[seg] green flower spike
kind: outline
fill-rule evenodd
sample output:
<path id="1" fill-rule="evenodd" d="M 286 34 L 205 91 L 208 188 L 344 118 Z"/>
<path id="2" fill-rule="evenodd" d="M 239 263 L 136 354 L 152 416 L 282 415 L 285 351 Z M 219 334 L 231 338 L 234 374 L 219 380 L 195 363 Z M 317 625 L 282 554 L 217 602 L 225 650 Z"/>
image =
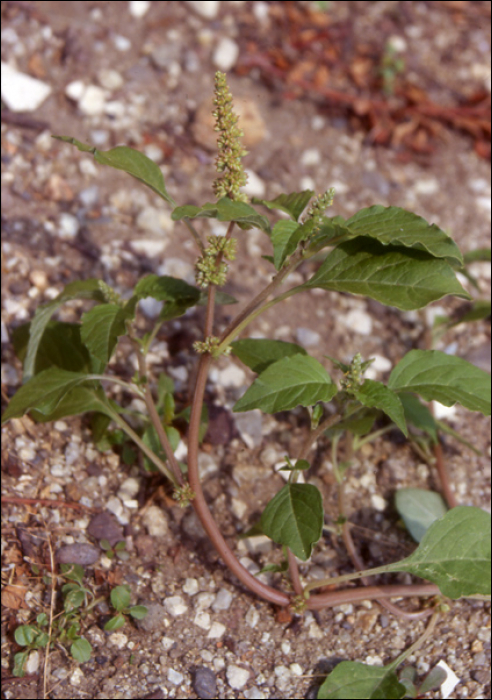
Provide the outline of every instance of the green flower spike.
<path id="1" fill-rule="evenodd" d="M 236 240 L 217 236 L 211 236 L 207 238 L 208 245 L 203 255 L 197 261 L 195 266 L 196 272 L 195 278 L 197 283 L 200 287 L 205 288 L 210 285 L 222 286 L 225 284 L 228 268 L 223 259 L 234 260 L 236 253 Z"/>
<path id="2" fill-rule="evenodd" d="M 332 205 L 335 192 L 334 188 L 330 188 L 329 190 L 317 196 L 308 213 L 307 218 L 314 220 L 314 227 L 313 231 L 317 231 L 323 222 L 323 216 L 327 208 Z"/>
<path id="3" fill-rule="evenodd" d="M 242 130 L 237 127 L 238 117 L 233 111 L 232 96 L 227 85 L 225 73 L 217 72 L 215 76 L 215 90 L 214 103 L 216 108 L 213 114 L 216 120 L 215 130 L 221 132 L 218 141 L 218 155 L 216 159 L 216 170 L 223 175 L 214 181 L 213 188 L 218 200 L 225 196 L 238 201 L 248 201 L 247 196 L 239 191 L 239 188 L 245 185 L 247 181 L 247 176 L 243 168 L 241 160 L 247 153 L 241 144 Z"/>

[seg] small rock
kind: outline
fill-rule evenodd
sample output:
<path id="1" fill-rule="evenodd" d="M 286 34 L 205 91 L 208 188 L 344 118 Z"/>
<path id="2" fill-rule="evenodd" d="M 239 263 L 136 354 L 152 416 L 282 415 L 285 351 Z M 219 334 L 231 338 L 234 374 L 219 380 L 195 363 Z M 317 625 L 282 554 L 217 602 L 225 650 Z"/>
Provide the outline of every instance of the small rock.
<path id="1" fill-rule="evenodd" d="M 321 155 L 319 149 L 315 148 L 311 148 L 304 151 L 301 156 L 301 164 L 306 167 L 310 167 L 318 165 L 321 161 Z"/>
<path id="2" fill-rule="evenodd" d="M 160 239 L 138 239 L 130 241 L 130 246 L 135 253 L 145 255 L 151 259 L 159 257 L 164 252 L 169 242 L 161 237 Z"/>
<path id="3" fill-rule="evenodd" d="M 122 76 L 118 71 L 110 69 L 103 69 L 98 72 L 98 80 L 101 86 L 107 90 L 113 91 L 118 89 L 122 87 L 124 83 L 124 80 Z"/>
<path id="4" fill-rule="evenodd" d="M 221 623 L 213 622 L 209 631 L 206 638 L 213 639 L 220 639 L 224 635 L 226 631 L 226 627 Z"/>
<path id="5" fill-rule="evenodd" d="M 165 537 L 168 533 L 169 529 L 168 522 L 165 514 L 159 506 L 155 505 L 151 505 L 145 512 L 142 519 L 144 525 L 152 537 L 161 538 Z"/>
<path id="6" fill-rule="evenodd" d="M 235 416 L 235 423 L 241 437 L 247 446 L 251 449 L 261 446 L 262 438 L 262 415 L 260 410 L 256 409 L 253 411 L 249 411 Z"/>
<path id="7" fill-rule="evenodd" d="M 59 219 L 59 226 L 57 231 L 59 238 L 66 239 L 74 239 L 77 235 L 79 231 L 80 227 L 79 221 L 74 215 L 67 213 L 61 213 Z"/>
<path id="8" fill-rule="evenodd" d="M 105 93 L 103 89 L 94 85 L 88 85 L 85 89 L 81 97 L 78 101 L 78 107 L 86 116 L 95 116 L 100 115 L 104 112 L 105 104 Z"/>
<path id="9" fill-rule="evenodd" d="M 77 543 L 63 546 L 57 551 L 56 556 L 57 562 L 63 564 L 79 564 L 82 566 L 91 566 L 99 559 L 100 551 L 95 547 L 93 545 L 81 543 Z"/>
<path id="10" fill-rule="evenodd" d="M 219 42 L 213 54 L 212 60 L 215 66 L 222 72 L 226 72 L 232 69 L 236 63 L 239 55 L 239 46 L 235 41 L 228 37 L 222 37 Z"/>
<path id="11" fill-rule="evenodd" d="M 128 644 L 129 639 L 127 635 L 123 633 L 119 632 L 115 632 L 110 635 L 108 639 L 109 643 L 119 649 L 125 649 Z"/>
<path id="12" fill-rule="evenodd" d="M 168 679 L 172 684 L 177 686 L 182 684 L 184 680 L 184 676 L 180 673 L 171 668 L 168 671 L 167 677 Z"/>
<path id="13" fill-rule="evenodd" d="M 298 343 L 306 347 L 314 346 L 318 346 L 321 342 L 321 338 L 320 334 L 312 330 L 307 328 L 299 327 L 296 332 L 296 336 Z"/>
<path id="14" fill-rule="evenodd" d="M 153 319 L 157 317 L 160 313 L 163 307 L 164 303 L 155 299 L 152 297 L 148 297 L 139 301 L 139 308 L 142 313 L 148 318 Z"/>
<path id="15" fill-rule="evenodd" d="M 378 512 L 382 512 L 386 509 L 387 505 L 387 504 L 386 500 L 379 495 L 374 493 L 371 497 L 371 503 L 374 509 L 378 511 Z"/>
<path id="16" fill-rule="evenodd" d="M 16 70 L 6 63 L 1 62 L 1 97 L 9 109 L 16 112 L 27 112 L 36 111 L 52 91 L 51 86 L 44 82 Z"/>
<path id="17" fill-rule="evenodd" d="M 131 47 L 131 42 L 128 38 L 121 35 L 115 35 L 113 38 L 114 45 L 117 50 L 123 52 L 128 51 Z"/>
<path id="18" fill-rule="evenodd" d="M 138 602 L 147 608 L 148 611 L 146 616 L 140 620 L 135 620 L 136 626 L 143 631 L 150 632 L 162 631 L 165 627 L 166 622 L 168 622 L 165 608 L 160 604 L 143 600 Z"/>
<path id="19" fill-rule="evenodd" d="M 147 13 L 151 6 L 151 2 L 148 0 L 131 0 L 129 3 L 129 11 L 131 16 L 137 18 L 141 18 Z"/>
<path id="20" fill-rule="evenodd" d="M 217 691 L 216 675 L 212 670 L 205 667 L 199 667 L 195 669 L 192 683 L 193 689 L 197 696 L 202 699 L 218 698 Z"/>
<path id="21" fill-rule="evenodd" d="M 203 17 L 207 19 L 212 19 L 217 17 L 219 11 L 220 5 L 219 0 L 189 0 L 187 6 L 191 7 L 196 13 Z"/>
<path id="22" fill-rule="evenodd" d="M 106 538 L 112 546 L 124 539 L 124 534 L 123 529 L 121 526 L 111 514 L 106 511 L 94 515 L 87 528 L 88 535 L 99 541 Z"/>
<path id="23" fill-rule="evenodd" d="M 84 93 L 86 88 L 85 83 L 81 80 L 76 80 L 69 83 L 65 88 L 65 94 L 68 98 L 78 102 L 82 97 Z"/>
<path id="24" fill-rule="evenodd" d="M 25 664 L 25 668 L 24 669 L 27 674 L 30 675 L 36 674 L 39 668 L 40 660 L 40 656 L 39 651 L 35 650 L 30 652 L 30 653 Z"/>
<path id="25" fill-rule="evenodd" d="M 361 310 L 357 309 L 353 309 L 345 316 L 341 316 L 341 320 L 344 325 L 351 330 L 362 335 L 370 335 L 373 327 L 372 319 L 368 314 Z"/>
<path id="26" fill-rule="evenodd" d="M 436 193 L 439 189 L 439 181 L 435 178 L 430 178 L 426 179 L 421 179 L 416 183 L 415 188 L 415 192 L 418 194 L 427 195 L 431 195 Z"/>
<path id="27" fill-rule="evenodd" d="M 164 599 L 164 606 L 169 614 L 175 617 L 183 614 L 187 612 L 188 608 L 187 604 L 181 596 L 171 596 Z"/>
<path id="28" fill-rule="evenodd" d="M 229 665 L 226 671 L 227 680 L 231 688 L 238 690 L 242 689 L 248 681 L 250 676 L 250 672 L 248 670 L 234 664 Z"/>
<path id="29" fill-rule="evenodd" d="M 265 196 L 266 188 L 264 181 L 253 171 L 249 169 L 245 169 L 248 178 L 246 184 L 241 190 L 250 197 L 255 197 L 262 198 Z"/>
<path id="30" fill-rule="evenodd" d="M 212 608 L 214 612 L 217 612 L 229 609 L 233 599 L 233 597 L 229 590 L 222 588 L 217 592 L 214 602 L 212 604 Z"/>

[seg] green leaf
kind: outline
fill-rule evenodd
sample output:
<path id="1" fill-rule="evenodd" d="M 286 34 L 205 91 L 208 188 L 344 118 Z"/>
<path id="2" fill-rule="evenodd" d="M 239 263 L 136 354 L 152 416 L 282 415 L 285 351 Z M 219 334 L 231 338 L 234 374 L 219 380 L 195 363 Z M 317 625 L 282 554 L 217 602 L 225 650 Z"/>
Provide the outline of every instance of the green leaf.
<path id="1" fill-rule="evenodd" d="M 131 591 L 127 585 L 120 585 L 112 589 L 110 595 L 111 602 L 115 609 L 119 611 L 123 610 L 129 606 L 131 598 Z"/>
<path id="2" fill-rule="evenodd" d="M 309 220 L 303 224 L 299 224 L 289 220 L 281 220 L 275 224 L 270 236 L 274 250 L 274 254 L 273 261 L 276 269 L 280 270 L 284 263 L 287 257 L 291 255 L 296 249 L 300 241 L 308 237 L 314 227 L 314 220 Z"/>
<path id="3" fill-rule="evenodd" d="M 328 254 L 324 262 L 314 276 L 300 288 L 308 289 L 317 287 L 325 289 L 367 296 L 387 305 L 409 310 L 420 308 L 450 293 L 468 299 L 468 295 L 457 280 L 450 266 L 443 260 L 435 258 L 424 252 L 391 246 L 385 246 L 374 240 L 360 237 L 340 244 Z"/>
<path id="4" fill-rule="evenodd" d="M 33 643 L 36 637 L 39 633 L 38 629 L 30 625 L 21 625 L 15 629 L 14 636 L 15 640 L 19 646 L 28 646 Z"/>
<path id="5" fill-rule="evenodd" d="M 79 638 L 72 644 L 70 648 L 70 652 L 74 660 L 81 664 L 89 661 L 91 657 L 92 651 L 92 647 L 90 643 L 84 638 Z"/>
<path id="6" fill-rule="evenodd" d="M 190 306 L 198 303 L 200 296 L 199 290 L 180 279 L 169 276 L 159 276 L 155 274 L 150 274 L 141 279 L 137 284 L 134 290 L 135 296 L 139 299 L 151 297 L 158 301 L 175 302 L 190 302 Z"/>
<path id="7" fill-rule="evenodd" d="M 107 151 L 100 151 L 94 147 L 84 144 L 77 140 L 71 137 L 61 136 L 53 136 L 55 139 L 75 145 L 80 151 L 92 153 L 96 161 L 100 163 L 126 172 L 147 186 L 163 199 L 173 206 L 175 205 L 174 200 L 167 192 L 163 175 L 158 165 L 142 153 L 136 150 L 126 146 L 118 146 Z"/>
<path id="8" fill-rule="evenodd" d="M 123 307 L 118 305 L 107 303 L 96 306 L 82 316 L 81 339 L 92 355 L 98 359 L 105 365 L 109 362 L 119 336 L 127 334 L 126 322 L 133 320 L 137 298 L 135 297 Z"/>
<path id="9" fill-rule="evenodd" d="M 418 548 L 408 557 L 387 567 L 387 571 L 404 571 L 426 579 L 438 585 L 443 595 L 453 599 L 474 595 L 490 596 L 491 592 L 491 516 L 480 508 L 465 506 L 458 506 L 449 511 L 441 518 L 433 523 L 425 533 Z"/>
<path id="10" fill-rule="evenodd" d="M 431 524 L 438 519 L 446 514 L 447 508 L 445 503 L 440 494 L 427 490 L 415 488 L 407 488 L 397 490 L 395 497 L 395 505 L 398 512 L 404 521 L 406 527 L 416 542 L 420 542 Z"/>
<path id="11" fill-rule="evenodd" d="M 309 239 L 308 250 L 311 256 L 325 247 L 334 245 L 334 242 L 340 243 L 352 238 L 350 229 L 346 226 L 346 222 L 344 218 L 339 215 L 334 217 L 322 217 L 322 223 L 317 232 Z"/>
<path id="12" fill-rule="evenodd" d="M 89 279 L 84 281 L 77 281 L 66 285 L 64 290 L 52 301 L 39 307 L 36 311 L 30 327 L 30 336 L 27 353 L 24 364 L 24 381 L 30 379 L 35 373 L 36 358 L 39 346 L 46 327 L 55 311 L 65 302 L 75 299 L 88 299 L 102 302 L 106 301 L 104 295 L 99 286 L 99 280 L 95 279 Z"/>
<path id="13" fill-rule="evenodd" d="M 77 323 L 68 323 L 50 320 L 45 329 L 38 346 L 35 360 L 34 375 L 53 366 L 70 371 L 98 371 L 103 369 L 99 363 L 97 367 L 92 366 L 92 359 L 81 339 L 81 326 Z M 12 335 L 12 340 L 17 357 L 23 362 L 26 356 L 30 333 L 31 323 L 26 323 L 15 329 Z"/>
<path id="14" fill-rule="evenodd" d="M 150 423 L 146 428 L 142 437 L 144 444 L 150 448 L 163 462 L 167 462 L 167 457 L 162 446 L 155 427 Z M 172 450 L 176 450 L 181 438 L 179 431 L 175 428 L 165 424 L 164 429 L 171 445 Z M 156 470 L 155 466 L 148 457 L 144 455 L 144 463 L 147 470 L 152 471 Z"/>
<path id="15" fill-rule="evenodd" d="M 405 693 L 405 688 L 398 680 L 393 669 L 393 664 L 386 667 L 370 666 L 359 662 L 343 661 L 336 666 L 334 670 L 330 673 L 320 688 L 317 696 L 319 700 L 333 700 L 337 699 L 358 700 L 393 698 L 403 698 Z"/>
<path id="16" fill-rule="evenodd" d="M 144 606 L 138 605 L 139 606 L 134 606 L 129 609 L 129 614 L 134 618 L 138 620 L 142 620 L 143 619 L 147 616 L 148 612 L 148 608 Z"/>
<path id="17" fill-rule="evenodd" d="M 425 679 L 422 683 L 419 688 L 419 695 L 421 696 L 426 694 L 426 693 L 439 690 L 441 685 L 444 683 L 448 675 L 445 669 L 439 666 L 435 666 L 428 674 Z"/>
<path id="18" fill-rule="evenodd" d="M 2 422 L 13 418 L 22 416 L 32 408 L 44 415 L 49 415 L 57 408 L 64 396 L 77 386 L 84 382 L 90 381 L 93 376 L 83 373 L 71 372 L 52 367 L 33 377 L 19 389 L 10 402 L 2 417 Z"/>
<path id="19" fill-rule="evenodd" d="M 264 534 L 276 542 L 288 546 L 300 560 L 305 561 L 310 557 L 312 549 L 321 536 L 323 523 L 323 510 L 321 493 L 314 485 L 293 483 L 285 485 L 267 505 L 261 517 L 261 524 Z"/>
<path id="20" fill-rule="evenodd" d="M 428 401 L 435 400 L 447 406 L 451 406 L 458 402 L 470 410 L 479 411 L 486 415 L 491 415 L 491 392 L 490 377 L 488 373 L 463 359 L 435 350 L 412 350 L 397 364 L 391 373 L 387 386 L 395 391 L 416 392 Z"/>
<path id="21" fill-rule="evenodd" d="M 431 225 L 421 217 L 413 213 L 400 208 L 392 206 L 387 208 L 381 205 L 376 205 L 361 210 L 345 222 L 351 233 L 351 237 L 367 236 L 375 239 L 384 245 L 396 245 L 424 251 L 436 258 L 444 258 L 450 265 L 460 268 L 463 264 L 463 258 L 459 249 L 453 240 L 435 224 Z"/>
<path id="22" fill-rule="evenodd" d="M 328 435 L 328 436 L 338 432 L 349 431 L 359 436 L 365 435 L 370 432 L 376 419 L 380 413 L 379 411 L 372 409 L 362 408 L 324 432 Z"/>
<path id="23" fill-rule="evenodd" d="M 306 351 L 300 346 L 296 344 L 277 340 L 257 339 L 250 338 L 236 341 L 231 343 L 232 353 L 237 357 L 247 366 L 258 374 L 264 371 L 268 366 L 282 358 L 299 354 L 303 355 L 307 355 Z"/>
<path id="24" fill-rule="evenodd" d="M 92 388 L 81 386 L 77 386 L 67 393 L 60 401 L 54 410 L 47 414 L 42 414 L 35 410 L 30 411 L 32 418 L 39 422 L 51 422 L 65 417 L 79 415 L 89 412 L 97 412 L 105 414 L 108 418 L 112 418 L 114 413 L 117 409 L 116 405 L 107 398 L 102 388 Z"/>
<path id="25" fill-rule="evenodd" d="M 405 414 L 405 420 L 416 428 L 422 431 L 428 435 L 434 445 L 438 443 L 437 429 L 437 425 L 432 414 L 428 408 L 422 404 L 418 398 L 412 394 L 401 392 L 399 395 Z"/>
<path id="26" fill-rule="evenodd" d="M 176 207 L 172 213 L 172 219 L 176 221 L 186 218 L 194 218 L 201 217 L 214 218 L 220 221 L 233 221 L 237 223 L 242 227 L 248 228 L 253 227 L 258 228 L 269 234 L 270 232 L 270 224 L 267 218 L 259 214 L 252 206 L 243 202 L 231 200 L 229 197 L 224 197 L 215 203 L 207 203 L 201 207 L 193 205 L 188 205 Z"/>
<path id="27" fill-rule="evenodd" d="M 377 408 L 383 411 L 398 426 L 405 436 L 408 435 L 402 403 L 397 395 L 382 383 L 370 379 L 366 379 L 363 385 L 352 392 L 356 399 L 360 401 L 365 406 L 371 408 Z"/>
<path id="28" fill-rule="evenodd" d="M 233 408 L 233 412 L 246 411 L 258 408 L 267 413 L 272 413 L 292 409 L 299 405 L 306 406 L 314 405 L 318 401 L 329 401 L 337 392 L 337 388 L 323 366 L 312 357 L 303 355 L 295 355 L 291 357 L 285 357 L 270 365 L 263 371 Z"/>
<path id="29" fill-rule="evenodd" d="M 105 624 L 103 629 L 106 631 L 114 631 L 124 626 L 126 621 L 124 616 L 120 613 L 112 618 Z"/>
<path id="30" fill-rule="evenodd" d="M 306 207 L 311 198 L 314 196 L 315 192 L 311 190 L 304 190 L 304 191 L 287 194 L 281 194 L 272 200 L 267 200 L 256 198 L 252 199 L 253 203 L 258 204 L 262 204 L 271 210 L 273 209 L 282 211 L 290 216 L 294 221 L 298 221 L 300 216 Z"/>
<path id="31" fill-rule="evenodd" d="M 14 655 L 14 667 L 12 672 L 14 677 L 24 677 L 26 674 L 24 670 L 25 661 L 26 662 L 30 652 L 28 650 L 23 652 L 19 652 Z"/>

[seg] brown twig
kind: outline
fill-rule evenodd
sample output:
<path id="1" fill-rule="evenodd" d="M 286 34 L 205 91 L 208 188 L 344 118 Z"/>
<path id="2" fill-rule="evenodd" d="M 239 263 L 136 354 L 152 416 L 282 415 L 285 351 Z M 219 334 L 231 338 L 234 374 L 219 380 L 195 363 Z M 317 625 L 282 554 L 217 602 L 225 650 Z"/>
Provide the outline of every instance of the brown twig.
<path id="1" fill-rule="evenodd" d="M 37 505 L 59 507 L 66 507 L 78 510 L 85 510 L 92 511 L 96 510 L 95 508 L 72 502 L 68 502 L 56 499 L 25 498 L 19 497 L 13 497 L 1 496 L 1 503 L 10 503 L 24 505 Z"/>

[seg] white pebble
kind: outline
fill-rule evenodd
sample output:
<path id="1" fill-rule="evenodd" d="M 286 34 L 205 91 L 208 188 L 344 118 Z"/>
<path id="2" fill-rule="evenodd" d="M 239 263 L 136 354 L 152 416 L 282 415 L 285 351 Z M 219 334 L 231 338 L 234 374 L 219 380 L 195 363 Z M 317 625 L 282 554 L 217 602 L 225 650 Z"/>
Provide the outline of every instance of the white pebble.
<path id="1" fill-rule="evenodd" d="M 256 197 L 261 198 L 265 196 L 266 187 L 264 182 L 253 170 L 246 169 L 245 171 L 248 177 L 247 184 L 241 189 L 244 193 L 251 197 Z"/>
<path id="2" fill-rule="evenodd" d="M 321 161 L 321 154 L 317 148 L 311 148 L 304 151 L 301 156 L 301 164 L 306 167 L 318 165 Z"/>
<path id="3" fill-rule="evenodd" d="M 216 595 L 213 603 L 212 604 L 212 609 L 217 612 L 229 609 L 233 599 L 233 597 L 229 590 L 221 588 Z"/>
<path id="4" fill-rule="evenodd" d="M 212 59 L 215 66 L 221 71 L 226 72 L 232 69 L 236 63 L 239 55 L 239 47 L 237 43 L 228 37 L 222 37 L 220 40 L 213 54 L 213 58 Z"/>
<path id="5" fill-rule="evenodd" d="M 386 509 L 387 505 L 387 503 L 385 499 L 379 495 L 375 494 L 374 494 L 372 495 L 371 496 L 371 503 L 374 509 L 378 511 L 378 512 L 382 512 Z"/>
<path id="6" fill-rule="evenodd" d="M 51 85 L 20 72 L 13 68 L 7 63 L 1 62 L 1 96 L 8 108 L 15 112 L 34 111 L 40 106 L 52 91 Z"/>
<path id="7" fill-rule="evenodd" d="M 181 596 L 171 596 L 164 599 L 164 605 L 169 614 L 175 617 L 183 614 L 187 612 L 188 608 L 184 600 Z"/>
<path id="8" fill-rule="evenodd" d="M 208 638 L 213 639 L 218 639 L 222 637 L 226 631 L 226 627 L 221 623 L 217 622 L 213 622 L 207 635 Z"/>
<path id="9" fill-rule="evenodd" d="M 315 346 L 319 345 L 321 340 L 320 334 L 312 330 L 307 328 L 299 327 L 296 332 L 296 336 L 297 342 L 306 347 Z"/>
<path id="10" fill-rule="evenodd" d="M 372 322 L 372 318 L 366 313 L 358 309 L 352 309 L 346 316 L 342 316 L 341 319 L 342 323 L 348 328 L 361 335 L 371 335 L 373 325 Z"/>
<path id="11" fill-rule="evenodd" d="M 203 17 L 208 19 L 212 19 L 216 17 L 219 11 L 220 4 L 219 0 L 189 0 L 186 6 L 190 7 L 198 14 Z"/>
<path id="12" fill-rule="evenodd" d="M 61 213 L 59 219 L 59 227 L 57 231 L 58 236 L 63 239 L 74 239 L 77 235 L 79 231 L 80 225 L 78 219 L 74 215 L 67 213 Z"/>
<path id="13" fill-rule="evenodd" d="M 102 88 L 94 85 L 89 85 L 84 91 L 81 97 L 78 101 L 78 107 L 86 116 L 96 116 L 103 113 L 105 106 L 105 93 Z"/>
<path id="14" fill-rule="evenodd" d="M 250 676 L 250 672 L 248 670 L 236 665 L 232 664 L 227 668 L 226 672 L 227 680 L 232 689 L 239 690 L 245 686 L 248 681 Z"/>
<path id="15" fill-rule="evenodd" d="M 81 98 L 85 91 L 86 87 L 82 80 L 76 80 L 71 82 L 66 86 L 65 91 L 65 95 L 70 99 L 77 101 Z"/>
<path id="16" fill-rule="evenodd" d="M 119 35 L 114 35 L 113 42 L 116 49 L 123 52 L 128 51 L 131 47 L 131 41 L 127 38 L 123 36 Z"/>
<path id="17" fill-rule="evenodd" d="M 437 179 L 433 178 L 429 178 L 425 179 L 422 179 L 417 182 L 414 189 L 416 193 L 424 195 L 431 195 L 436 193 L 439 189 L 439 183 Z"/>
<path id="18" fill-rule="evenodd" d="M 172 684 L 177 686 L 182 684 L 184 680 L 184 676 L 180 673 L 171 668 L 168 671 L 167 677 L 168 679 Z"/>
<path id="19" fill-rule="evenodd" d="M 151 3 L 149 0 L 131 0 L 129 3 L 129 11 L 132 17 L 139 18 L 143 17 L 148 11 L 150 9 Z"/>
<path id="20" fill-rule="evenodd" d="M 156 505 L 151 505 L 146 510 L 142 518 L 142 521 L 147 530 L 152 537 L 161 538 L 165 537 L 168 533 L 169 528 L 166 516 L 160 507 Z"/>

